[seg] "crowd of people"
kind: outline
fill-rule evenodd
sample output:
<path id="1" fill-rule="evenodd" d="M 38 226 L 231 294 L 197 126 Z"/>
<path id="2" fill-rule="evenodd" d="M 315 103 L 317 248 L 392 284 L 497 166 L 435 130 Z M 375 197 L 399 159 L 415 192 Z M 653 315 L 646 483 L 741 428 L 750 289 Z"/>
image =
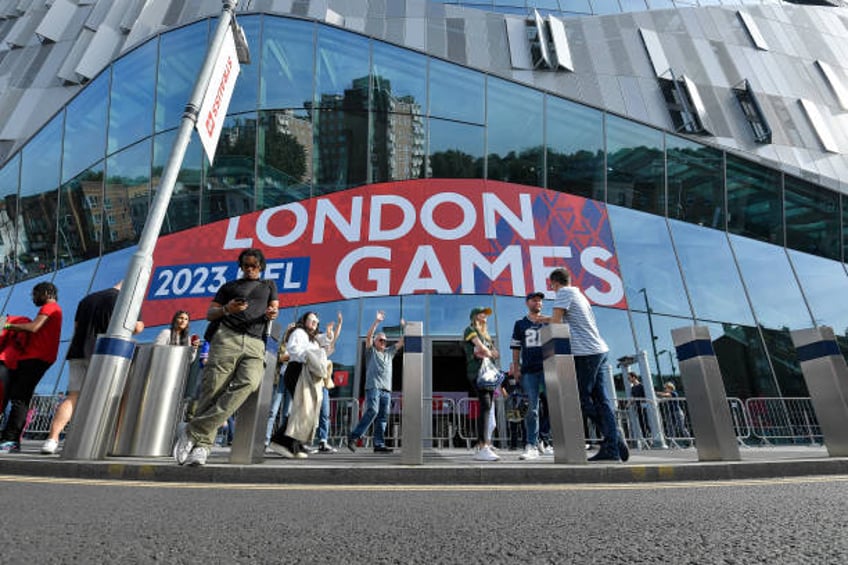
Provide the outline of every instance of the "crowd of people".
<path id="1" fill-rule="evenodd" d="M 541 332 L 546 324 L 568 322 L 582 414 L 601 433 L 600 447 L 590 461 L 627 461 L 630 452 L 618 429 L 601 373 L 609 348 L 600 335 L 589 301 L 571 282 L 570 271 L 561 267 L 550 272 L 549 282 L 555 294 L 551 315 L 543 314 L 545 294 L 536 290 L 525 297 L 527 313 L 515 322 L 509 345 L 511 356 L 509 367 L 498 379 L 488 372 L 494 366 L 499 374 L 500 355 L 487 325 L 493 309 L 483 306 L 472 308 L 463 336 L 468 390 L 478 401 L 474 460 L 488 462 L 501 459 L 493 442 L 496 398 L 502 397 L 506 406 L 511 448 L 524 444 L 518 459 L 526 461 L 553 454 L 547 413 Z M 200 374 L 186 387 L 186 397 L 191 400 L 176 434 L 172 455 L 178 465 L 205 466 L 217 436 L 224 435 L 224 444 L 231 444 L 238 410 L 266 376 L 266 353 L 270 331 L 278 316 L 279 304 L 276 283 L 262 278 L 267 263 L 261 249 L 244 249 L 237 258 L 241 276 L 222 285 L 210 302 L 205 315 L 209 326 L 203 338 L 190 332 L 190 313 L 184 309 L 175 312 L 169 326 L 156 335 L 155 344 L 188 348 Z M 330 443 L 330 391 L 334 386 L 332 356 L 342 331 L 343 319 L 341 313 L 322 330 L 317 312 L 307 311 L 281 333 L 272 398 L 265 433 L 266 452 L 291 459 L 302 459 L 316 453 L 336 453 L 338 448 Z M 62 323 L 62 310 L 58 303 L 58 289 L 51 283 L 38 283 L 32 290 L 32 302 L 39 309 L 33 319 L 9 315 L 0 320 L 0 404 L 11 408 L 0 438 L 0 453 L 18 453 L 29 404 L 39 380 L 57 359 Z M 393 453 L 385 439 L 392 399 L 393 361 L 404 349 L 404 320 L 400 319 L 400 334 L 393 344 L 380 328 L 386 318 L 385 312 L 377 311 L 365 337 L 363 414 L 344 437 L 346 448 L 355 453 L 370 429 L 374 453 Z M 65 399 L 55 411 L 49 434 L 41 447 L 42 454 L 55 454 L 63 431 L 72 418 L 99 335 L 106 333 L 121 287 L 120 281 L 114 287 L 89 294 L 78 303 L 67 357 L 69 377 Z M 133 331 L 141 332 L 145 326 L 139 319 Z M 639 392 L 638 377 L 632 382 L 634 395 Z"/>

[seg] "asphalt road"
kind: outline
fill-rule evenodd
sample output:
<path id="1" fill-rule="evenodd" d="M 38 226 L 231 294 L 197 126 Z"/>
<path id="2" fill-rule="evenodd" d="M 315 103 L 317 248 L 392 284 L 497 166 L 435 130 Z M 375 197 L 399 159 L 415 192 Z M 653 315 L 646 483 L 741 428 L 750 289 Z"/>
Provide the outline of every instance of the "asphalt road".
<path id="1" fill-rule="evenodd" d="M 331 486 L 184 484 L 95 481 L 0 476 L 0 503 L 3 517 L 0 529 L 0 564 L 98 563 L 228 563 L 462 563 L 540 563 L 843 564 L 848 562 L 846 519 L 848 476 L 731 482 L 469 487 L 335 487 Z"/>

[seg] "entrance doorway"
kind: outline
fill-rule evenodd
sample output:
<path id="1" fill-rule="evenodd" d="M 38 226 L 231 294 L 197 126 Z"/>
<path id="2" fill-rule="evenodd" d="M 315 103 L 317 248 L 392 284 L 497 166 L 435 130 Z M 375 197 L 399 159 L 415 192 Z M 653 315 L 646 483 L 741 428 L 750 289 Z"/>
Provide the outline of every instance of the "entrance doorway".
<path id="1" fill-rule="evenodd" d="M 469 392 L 469 385 L 466 378 L 466 365 L 464 349 L 464 343 L 460 340 L 434 340 L 432 342 L 432 391 L 437 392 Z"/>

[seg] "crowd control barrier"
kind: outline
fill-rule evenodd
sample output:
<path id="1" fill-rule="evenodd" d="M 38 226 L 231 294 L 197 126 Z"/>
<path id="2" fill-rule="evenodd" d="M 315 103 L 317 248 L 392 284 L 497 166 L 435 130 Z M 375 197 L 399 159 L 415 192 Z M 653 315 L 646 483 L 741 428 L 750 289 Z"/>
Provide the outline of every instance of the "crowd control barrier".
<path id="1" fill-rule="evenodd" d="M 160 345 L 147 343 L 137 345 L 135 353 L 119 407 L 114 441 L 110 455 L 136 457 L 156 457 L 169 455 L 172 447 L 176 425 L 179 419 L 182 398 L 191 358 L 191 348 L 187 346 Z"/>

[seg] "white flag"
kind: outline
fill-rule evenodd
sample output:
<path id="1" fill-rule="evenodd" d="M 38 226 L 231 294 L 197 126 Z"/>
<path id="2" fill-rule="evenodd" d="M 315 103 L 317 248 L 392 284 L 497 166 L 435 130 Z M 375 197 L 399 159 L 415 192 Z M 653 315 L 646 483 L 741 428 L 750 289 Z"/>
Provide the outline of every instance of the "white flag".
<path id="1" fill-rule="evenodd" d="M 225 37 L 208 86 L 200 107 L 198 119 L 196 126 L 200 139 L 209 160 L 212 164 L 227 111 L 240 69 L 234 38 L 230 29 Z"/>

